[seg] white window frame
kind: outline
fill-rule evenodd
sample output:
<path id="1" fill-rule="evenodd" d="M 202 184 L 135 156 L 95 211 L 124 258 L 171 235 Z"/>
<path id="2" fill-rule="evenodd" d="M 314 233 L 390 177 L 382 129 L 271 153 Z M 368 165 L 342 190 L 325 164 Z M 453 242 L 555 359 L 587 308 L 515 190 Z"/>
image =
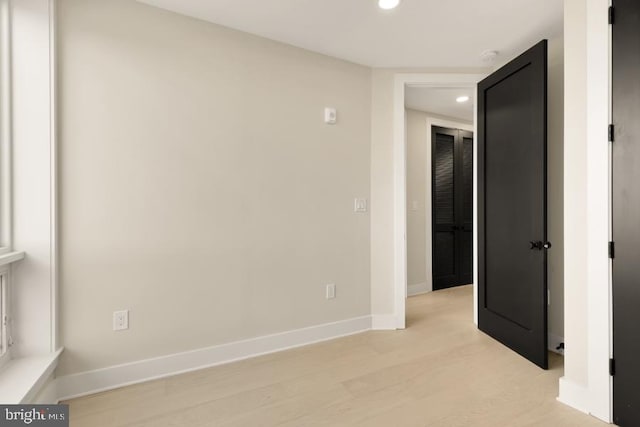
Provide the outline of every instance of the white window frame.
<path id="1" fill-rule="evenodd" d="M 12 342 L 10 328 L 10 324 L 11 318 L 9 310 L 10 293 L 9 284 L 10 270 L 8 266 L 2 266 L 0 269 L 0 368 L 6 364 L 11 358 L 10 349 Z"/>
<path id="2" fill-rule="evenodd" d="M 12 252 L 12 209 L 11 202 L 12 198 L 11 185 L 12 168 L 11 159 L 12 122 L 11 73 L 11 37 L 10 0 L 0 0 L 0 256 Z"/>
<path id="3" fill-rule="evenodd" d="M 11 238 L 11 202 L 12 198 L 11 191 L 11 141 L 12 135 L 11 118 L 11 39 L 10 0 L 0 0 L 0 256 L 5 255 L 12 251 Z M 2 265 L 0 269 L 0 368 L 6 364 L 11 358 L 10 312 L 11 306 L 11 298 L 9 286 L 10 280 L 10 265 Z"/>
<path id="4" fill-rule="evenodd" d="M 62 351 L 57 337 L 57 261 L 56 168 L 55 87 L 55 0 L 0 0 L 0 229 L 0 277 L 4 271 L 5 310 L 9 316 L 5 334 L 8 352 L 0 360 L 3 365 L 0 371 L 0 395 L 4 403 L 34 403 L 42 392 L 48 397 L 42 403 L 53 403 L 56 397 L 45 393 L 45 387 L 53 381 L 53 375 Z"/>

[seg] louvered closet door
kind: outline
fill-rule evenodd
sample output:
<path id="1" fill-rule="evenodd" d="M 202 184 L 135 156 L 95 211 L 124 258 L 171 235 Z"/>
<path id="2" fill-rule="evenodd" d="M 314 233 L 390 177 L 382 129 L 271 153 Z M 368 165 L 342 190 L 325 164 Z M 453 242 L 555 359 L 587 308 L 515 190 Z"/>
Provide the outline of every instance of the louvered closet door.
<path id="1" fill-rule="evenodd" d="M 432 195 L 433 289 L 440 289 L 472 283 L 473 260 L 472 238 L 473 234 L 473 134 L 469 132 L 433 126 L 432 131 Z"/>

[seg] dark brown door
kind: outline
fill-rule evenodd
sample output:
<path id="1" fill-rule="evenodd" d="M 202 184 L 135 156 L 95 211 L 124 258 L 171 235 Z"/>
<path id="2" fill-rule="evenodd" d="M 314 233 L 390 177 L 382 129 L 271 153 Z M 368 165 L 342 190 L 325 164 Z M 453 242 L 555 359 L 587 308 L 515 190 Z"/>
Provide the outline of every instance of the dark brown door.
<path id="1" fill-rule="evenodd" d="M 478 84 L 478 165 L 479 311 L 479 328 L 544 369 L 548 366 L 547 345 L 547 250 L 550 245 L 546 240 L 547 224 L 546 176 L 547 60 L 547 44 L 544 40 Z"/>
<path id="2" fill-rule="evenodd" d="M 638 362 L 640 354 L 640 259 L 637 252 L 640 247 L 640 33 L 640 3 L 636 0 L 614 0 L 615 21 L 612 27 L 612 93 L 613 121 L 615 132 L 612 145 L 612 179 L 613 227 L 612 231 L 615 250 L 613 261 L 613 349 L 615 364 L 615 374 L 613 380 L 613 406 L 614 422 L 621 426 L 640 426 L 640 366 Z"/>
<path id="3" fill-rule="evenodd" d="M 437 290 L 472 283 L 473 269 L 473 133 L 468 131 L 433 126 L 432 131 L 432 251 L 433 289 Z"/>

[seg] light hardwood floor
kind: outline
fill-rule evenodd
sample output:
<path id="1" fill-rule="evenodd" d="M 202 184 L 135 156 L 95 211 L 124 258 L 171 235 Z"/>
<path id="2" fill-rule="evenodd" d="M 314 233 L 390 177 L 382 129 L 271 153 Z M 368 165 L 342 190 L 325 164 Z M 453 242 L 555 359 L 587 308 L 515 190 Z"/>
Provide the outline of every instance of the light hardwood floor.
<path id="1" fill-rule="evenodd" d="M 70 401 L 71 426 L 81 427 L 248 426 L 385 426 L 393 427 L 416 426 L 514 426 L 603 426 L 607 424 L 556 402 L 558 381 L 563 369 L 561 356 L 551 355 L 551 370 L 543 371 L 477 330 L 472 321 L 472 288 L 467 286 L 409 298 L 407 328 L 403 331 L 373 331 L 275 354 L 102 393 Z"/>

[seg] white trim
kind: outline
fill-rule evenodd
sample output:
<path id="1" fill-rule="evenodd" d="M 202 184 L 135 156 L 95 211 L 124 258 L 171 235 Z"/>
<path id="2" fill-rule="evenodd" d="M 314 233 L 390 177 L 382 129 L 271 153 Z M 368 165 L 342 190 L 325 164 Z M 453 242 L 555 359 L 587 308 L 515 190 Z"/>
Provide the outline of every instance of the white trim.
<path id="1" fill-rule="evenodd" d="M 476 88 L 477 83 L 484 78 L 485 74 L 402 74 L 395 74 L 394 85 L 394 139 L 393 143 L 394 151 L 394 237 L 393 241 L 394 261 L 394 312 L 396 329 L 405 329 L 405 321 L 407 289 L 406 204 L 406 150 L 405 105 L 405 87 L 465 87 Z M 474 231 L 474 250 L 477 254 L 477 232 Z M 474 306 L 477 305 L 477 293 L 474 285 Z M 474 267 L 474 283 L 477 283 L 477 267 Z M 474 221 L 474 229 L 477 230 L 477 212 Z M 478 157 L 474 151 L 474 163 Z M 477 318 L 477 313 L 474 307 L 474 318 Z M 475 199 L 476 189 L 474 184 L 474 201 Z"/>
<path id="2" fill-rule="evenodd" d="M 9 292 L 10 274 L 10 270 L 7 265 L 0 267 L 0 348 L 0 370 L 11 361 L 11 350 L 10 346 L 11 338 L 10 339 L 11 333 L 8 322 L 4 322 L 3 319 L 6 314 L 10 320 L 11 316 L 9 312 L 10 305 L 9 302 L 10 296 Z"/>
<path id="3" fill-rule="evenodd" d="M 58 360 L 62 350 L 58 352 L 42 356 L 38 356 L 21 358 L 11 360 L 3 369 L 0 373 L 0 401 L 4 404 L 11 404 L 30 403 L 43 389 L 52 376 L 54 371 L 57 366 Z"/>
<path id="4" fill-rule="evenodd" d="M 0 139 L 0 152 L 2 156 L 0 170 L 0 252 L 9 252 L 12 248 L 12 232 L 13 228 L 12 217 L 12 138 L 13 131 L 12 118 L 11 43 L 11 14 L 10 5 L 7 0 L 0 0 L 0 26 L 1 30 L 0 37 L 0 65 L 2 69 L 0 73 L 0 126 L 1 130 Z"/>
<path id="5" fill-rule="evenodd" d="M 371 329 L 372 322 L 371 315 L 264 336 L 216 346 L 139 361 L 56 378 L 56 386 L 59 400 L 64 400 L 130 385 L 224 364 L 276 352 L 363 332 Z"/>
<path id="6" fill-rule="evenodd" d="M 575 139 L 565 141 L 565 174 L 574 156 L 568 155 L 566 142 L 571 141 L 570 154 L 577 154 L 579 160 L 584 155 L 586 163 L 571 171 L 572 182 L 568 182 L 565 175 L 565 197 L 574 190 L 586 204 L 584 211 L 586 224 L 578 237 L 572 235 L 573 241 L 565 239 L 565 251 L 571 251 L 570 245 L 586 248 L 586 255 L 580 255 L 580 268 L 572 272 L 576 283 L 571 283 L 570 291 L 565 280 L 565 313 L 575 312 L 579 319 L 565 319 L 565 323 L 580 321 L 581 333 L 577 335 L 575 328 L 565 328 L 565 338 L 568 345 L 565 372 L 575 375 L 584 386 L 574 384 L 575 379 L 563 377 L 560 381 L 560 394 L 559 401 L 590 414 L 606 422 L 612 422 L 613 396 L 612 380 L 608 371 L 608 363 L 612 353 L 612 335 L 611 265 L 606 247 L 610 237 L 611 215 L 610 172 L 610 152 L 606 128 L 610 122 L 611 90 L 610 53 L 610 27 L 607 23 L 607 15 L 611 0 L 588 0 L 584 2 L 572 2 L 572 12 L 586 12 L 585 18 L 581 16 L 567 28 L 574 44 L 585 45 L 586 60 L 580 54 L 574 58 L 576 71 L 586 78 L 584 87 L 571 87 L 569 92 L 581 90 L 586 95 L 585 114 L 576 124 L 586 132 L 570 133 Z M 586 295 L 586 307 L 574 301 L 570 296 L 579 291 Z M 574 353 L 571 344 L 574 340 L 573 332 L 580 353 Z M 571 216 L 565 211 L 565 226 Z M 569 75 L 564 81 L 571 81 Z"/>
<path id="7" fill-rule="evenodd" d="M 458 129 L 470 131 L 474 133 L 474 142 L 473 146 L 475 147 L 475 125 L 456 121 L 442 119 L 429 116 L 426 119 L 426 125 L 427 129 L 426 134 L 425 165 L 426 176 L 425 195 L 425 207 L 424 211 L 425 219 L 425 254 L 430 254 L 425 261 L 425 274 L 428 290 L 432 292 L 433 288 L 432 259 L 433 259 L 432 244 L 433 233 L 432 226 L 432 131 L 432 126 L 436 126 L 453 129 Z M 474 183 L 476 179 L 474 175 Z"/>
<path id="8" fill-rule="evenodd" d="M 0 256 L 0 266 L 8 265 L 15 262 L 22 260 L 26 257 L 24 252 L 10 252 Z"/>
<path id="9" fill-rule="evenodd" d="M 55 374 L 55 370 L 58 364 L 59 358 L 63 351 L 63 349 L 59 349 L 58 351 L 42 357 L 34 358 L 38 360 L 29 371 L 32 375 L 38 373 L 36 380 L 32 382 L 32 385 L 20 402 L 23 404 L 30 403 L 37 398 L 53 379 Z"/>
<path id="10" fill-rule="evenodd" d="M 405 86 L 406 82 L 400 74 L 395 77 L 394 102 L 394 225 L 394 304 L 395 326 L 399 329 L 404 329 L 406 325 L 406 303 L 405 305 L 407 286 L 407 254 L 406 231 L 407 227 L 406 214 L 406 146 L 405 105 Z"/>
<path id="11" fill-rule="evenodd" d="M 612 422 L 612 380 L 608 371 L 611 338 L 611 263 L 606 250 L 610 235 L 610 189 L 609 148 L 607 126 L 610 122 L 609 105 L 610 100 L 609 87 L 609 47 L 610 27 L 607 22 L 607 12 L 610 0 L 587 0 L 587 95 L 586 112 L 587 138 L 586 142 L 587 158 L 587 228 L 586 232 L 587 244 L 587 310 L 588 316 L 587 329 L 588 377 L 590 397 L 589 413 L 606 422 Z"/>
<path id="12" fill-rule="evenodd" d="M 408 285 L 407 289 L 407 293 L 408 297 L 415 296 L 431 292 L 433 290 L 428 282 L 424 282 L 422 283 L 415 284 L 411 285 Z"/>
<path id="13" fill-rule="evenodd" d="M 55 100 L 53 67 L 53 28 L 54 18 L 52 14 L 54 0 L 23 0 L 12 2 L 12 94 L 14 101 L 12 111 L 13 140 L 12 145 L 13 175 L 13 248 L 27 253 L 27 257 L 14 270 L 12 276 L 13 330 L 17 339 L 12 351 L 13 357 L 27 357 L 50 353 L 57 348 L 53 347 L 57 305 L 54 299 L 56 290 L 52 280 L 55 274 L 55 257 L 51 249 L 55 247 L 54 213 L 56 195 L 52 193 L 55 176 L 55 160 L 50 157 L 55 150 L 55 124 L 51 122 L 54 117 Z"/>
<path id="14" fill-rule="evenodd" d="M 474 180 L 473 185 L 473 204 L 474 208 L 473 225 L 473 241 L 474 261 L 478 259 L 478 191 L 478 142 L 477 122 L 478 120 L 478 95 L 477 84 L 474 90 L 474 103 L 473 107 L 474 113 L 474 132 L 473 157 Z M 473 262 L 473 315 L 474 323 L 477 327 L 479 323 L 478 318 L 478 294 L 478 262 Z"/>
<path id="15" fill-rule="evenodd" d="M 393 315 L 372 315 L 372 330 L 394 330 L 398 329 L 397 326 L 396 317 Z"/>
<path id="16" fill-rule="evenodd" d="M 50 208 L 50 284 L 51 316 L 50 351 L 54 352 L 61 347 L 58 326 L 58 295 L 59 291 L 58 280 L 58 195 L 57 169 L 58 159 L 57 126 L 57 61 L 56 36 L 57 27 L 56 0 L 49 0 L 49 25 L 50 32 L 49 41 L 50 63 L 50 193 L 51 197 Z"/>
<path id="17" fill-rule="evenodd" d="M 589 413 L 590 402 L 589 395 L 590 397 L 589 389 L 586 387 L 573 382 L 562 376 L 559 381 L 559 394 L 558 401 L 587 414 Z"/>

